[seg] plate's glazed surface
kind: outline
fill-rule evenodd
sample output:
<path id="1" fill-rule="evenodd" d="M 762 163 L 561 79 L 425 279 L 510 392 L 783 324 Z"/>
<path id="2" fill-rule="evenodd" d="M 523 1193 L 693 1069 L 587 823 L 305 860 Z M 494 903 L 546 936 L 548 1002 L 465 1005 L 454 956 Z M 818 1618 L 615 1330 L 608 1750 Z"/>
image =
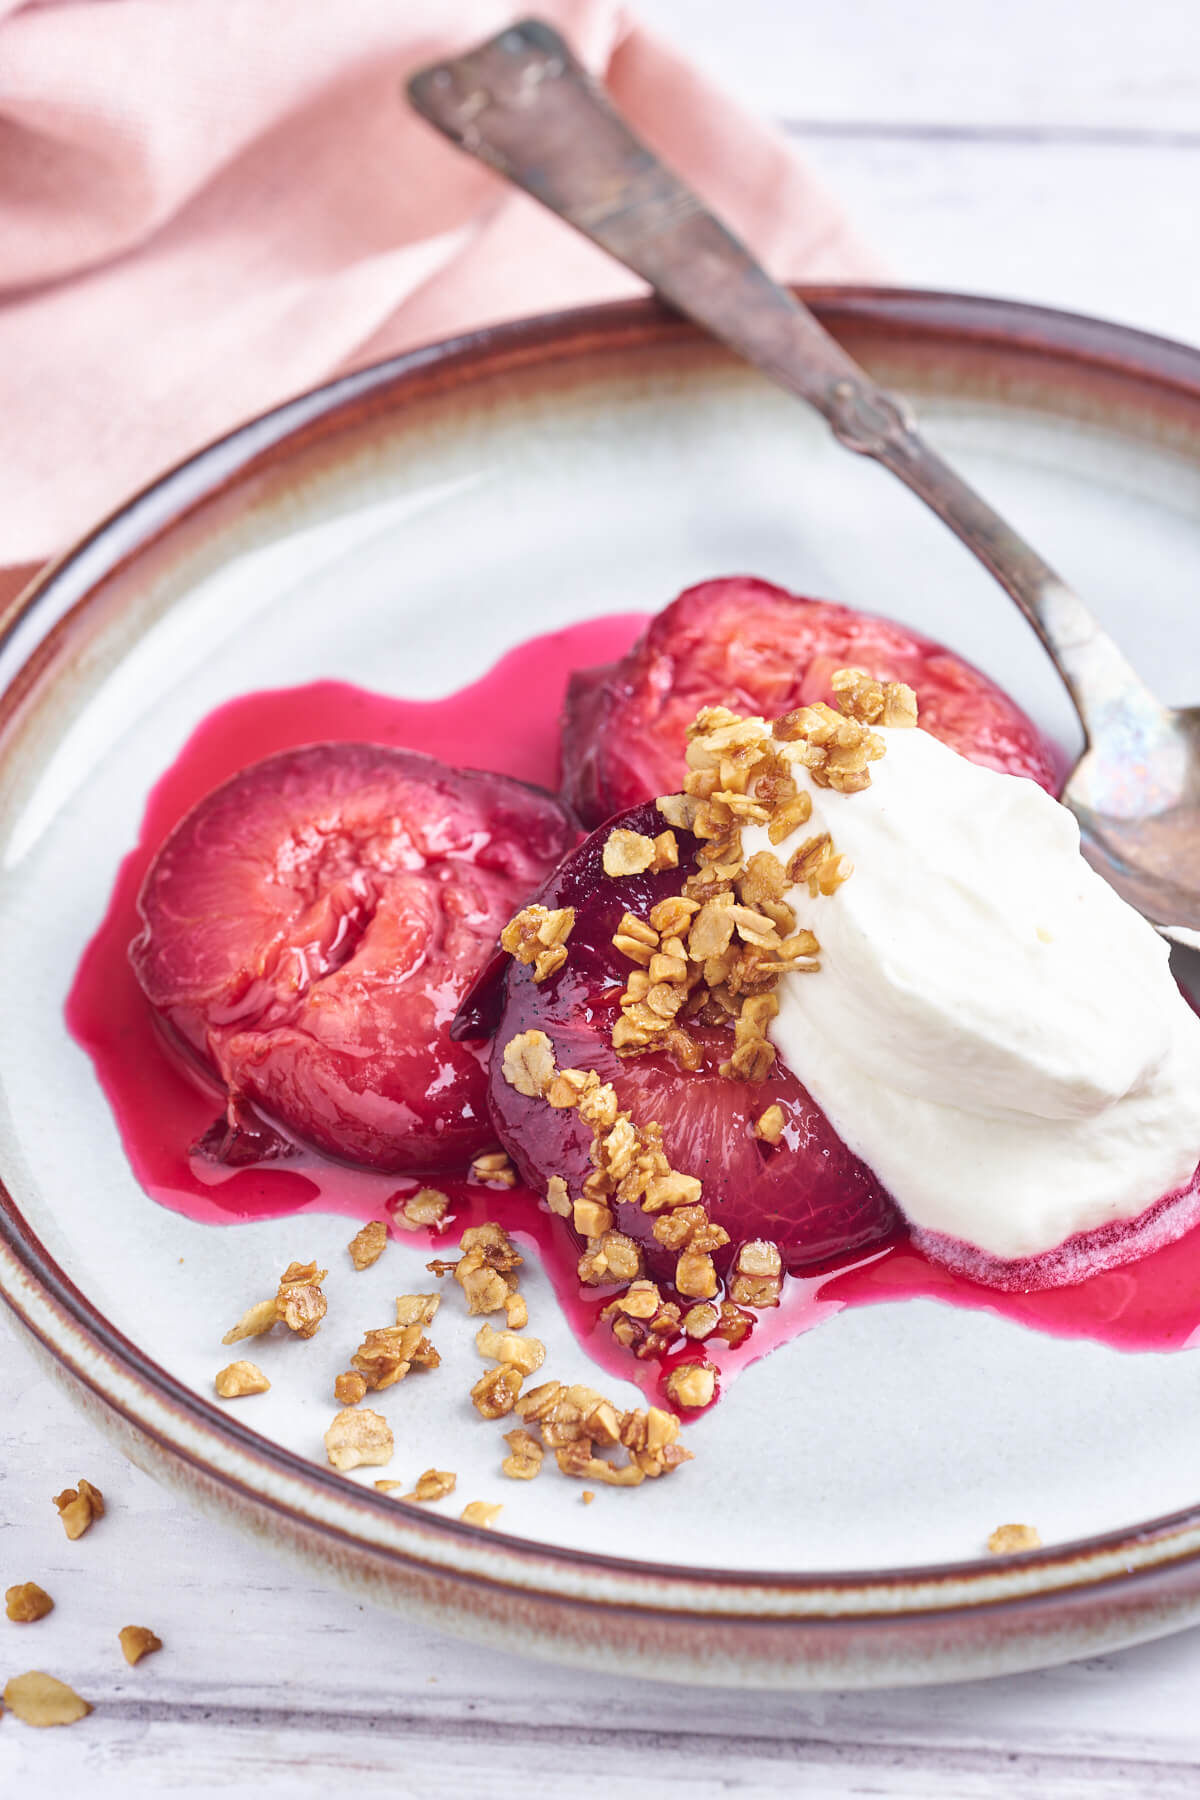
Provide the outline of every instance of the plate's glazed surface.
<path id="1" fill-rule="evenodd" d="M 136 1459 L 262 1535 L 383 1599 L 526 1650 L 705 1682 L 828 1685 L 930 1680 L 1027 1666 L 1152 1634 L 1200 1615 L 1200 1440 L 1194 1430 L 1197 1358 L 1122 1354 L 927 1302 L 846 1312 L 748 1370 L 724 1404 L 690 1431 L 697 1461 L 672 1480 L 582 1506 L 569 1481 L 504 1482 L 497 1427 L 479 1425 L 465 1397 L 478 1366 L 466 1320 L 449 1300 L 434 1335 L 446 1363 L 436 1377 L 392 1391 L 397 1478 L 433 1465 L 458 1469 L 455 1499 L 419 1516 L 331 1473 L 320 1452 L 333 1383 L 362 1327 L 386 1322 L 391 1295 L 423 1286 L 424 1247 L 394 1244 L 371 1272 L 350 1271 L 345 1221 L 320 1215 L 219 1228 L 193 1224 L 153 1204 L 133 1180 L 90 1066 L 63 1026 L 62 1003 L 153 782 L 203 715 L 238 692 L 332 676 L 419 699 L 457 689 L 531 634 L 593 614 L 651 610 L 703 575 L 740 569 L 908 620 L 983 665 L 1070 749 L 1073 722 L 1053 675 L 1017 614 L 942 530 L 880 472 L 835 448 L 820 423 L 647 303 L 511 328 L 363 373 L 264 419 L 164 479 L 49 574 L 13 618 L 1 651 L 0 913 L 9 966 L 0 1041 L 1 1292 Z M 984 302 L 852 292 L 822 298 L 823 316 L 875 373 L 913 397 L 931 433 L 1083 592 L 1167 700 L 1200 694 L 1200 635 L 1191 617 L 1200 575 L 1200 354 L 1085 322 Z M 272 1393 L 223 1411 L 209 1398 L 223 1332 L 294 1257 L 330 1266 L 328 1325 L 312 1343 L 262 1346 Z M 523 1285 L 552 1370 L 590 1374 L 536 1270 Z M 1038 1524 L 1048 1549 L 1008 1563 L 975 1560 L 991 1527 L 1013 1517 Z M 500 1535 L 458 1525 L 456 1512 L 468 1498 L 504 1500 Z"/>

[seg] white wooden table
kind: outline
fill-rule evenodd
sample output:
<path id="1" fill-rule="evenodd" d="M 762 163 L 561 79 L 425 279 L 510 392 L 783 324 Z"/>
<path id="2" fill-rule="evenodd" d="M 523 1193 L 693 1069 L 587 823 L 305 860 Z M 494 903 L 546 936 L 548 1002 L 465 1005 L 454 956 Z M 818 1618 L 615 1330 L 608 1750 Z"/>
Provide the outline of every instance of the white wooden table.
<path id="1" fill-rule="evenodd" d="M 1200 1790 L 1200 1632 L 1043 1674 L 954 1688 L 796 1697 L 691 1692 L 578 1675 L 453 1642 L 314 1586 L 251 1545 L 192 1515 L 127 1464 L 46 1385 L 0 1319 L 0 1586 L 36 1576 L 59 1600 L 55 1614 L 27 1632 L 1 1622 L 4 1673 L 34 1664 L 69 1677 L 98 1708 L 89 1721 L 62 1732 L 33 1733 L 12 1720 L 0 1722 L 0 1794 L 85 1792 L 94 1800 L 120 1795 L 314 1794 L 340 1782 L 363 1794 L 443 1796 L 535 1788 L 547 1795 L 687 1793 L 697 1800 L 730 1792 L 1024 1799 L 1195 1796 Z M 1200 343 L 1200 21 L 1194 0 L 1005 0 L 1003 7 L 957 0 L 641 0 L 642 15 L 676 37 L 754 107 L 781 118 L 903 282 L 981 290 L 1089 311 Z M 78 1544 L 66 1542 L 49 1497 L 82 1473 L 106 1491 L 111 1513 Z M 115 1631 L 128 1622 L 157 1629 L 168 1648 L 135 1671 L 121 1661 Z"/>

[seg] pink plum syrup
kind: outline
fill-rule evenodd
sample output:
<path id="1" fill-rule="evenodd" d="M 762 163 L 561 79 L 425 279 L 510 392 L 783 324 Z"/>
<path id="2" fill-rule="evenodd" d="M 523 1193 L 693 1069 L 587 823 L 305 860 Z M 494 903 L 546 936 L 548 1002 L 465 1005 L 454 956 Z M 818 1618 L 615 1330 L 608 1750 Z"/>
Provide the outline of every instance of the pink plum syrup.
<path id="1" fill-rule="evenodd" d="M 217 1225 L 314 1212 L 386 1219 L 423 1181 L 352 1168 L 303 1149 L 287 1159 L 232 1169 L 191 1153 L 224 1104 L 221 1091 L 168 1047 L 131 970 L 127 948 L 140 927 L 135 900 L 156 849 L 182 816 L 208 792 L 249 764 L 276 751 L 323 740 L 364 740 L 423 751 L 452 764 L 489 769 L 550 788 L 558 784 L 559 720 L 570 671 L 620 658 L 646 625 L 642 615 L 616 615 L 535 638 L 507 655 L 484 678 L 441 700 L 408 702 L 334 681 L 252 693 L 219 707 L 203 721 L 149 795 L 138 843 L 121 864 L 106 917 L 82 957 L 67 1004 L 67 1026 L 92 1059 L 138 1182 L 155 1201 L 196 1221 Z M 884 1248 L 813 1275 L 789 1278 L 780 1307 L 758 1315 L 748 1340 L 735 1349 L 709 1338 L 702 1352 L 725 1376 L 845 1307 L 922 1298 L 993 1313 L 1056 1336 L 1091 1338 L 1123 1351 L 1169 1351 L 1200 1342 L 1200 1228 L 1124 1267 L 1046 1291 L 1000 1292 L 933 1263 L 903 1233 Z M 697 1356 L 697 1346 L 671 1352 L 661 1363 L 637 1363 L 615 1343 L 598 1314 L 606 1301 L 577 1282 L 575 1240 L 534 1194 L 523 1188 L 508 1190 L 437 1176 L 428 1178 L 452 1199 L 446 1229 L 439 1235 L 395 1232 L 444 1256 L 466 1225 L 494 1218 L 543 1263 L 579 1343 L 602 1365 L 660 1399 L 663 1373 L 675 1362 Z"/>

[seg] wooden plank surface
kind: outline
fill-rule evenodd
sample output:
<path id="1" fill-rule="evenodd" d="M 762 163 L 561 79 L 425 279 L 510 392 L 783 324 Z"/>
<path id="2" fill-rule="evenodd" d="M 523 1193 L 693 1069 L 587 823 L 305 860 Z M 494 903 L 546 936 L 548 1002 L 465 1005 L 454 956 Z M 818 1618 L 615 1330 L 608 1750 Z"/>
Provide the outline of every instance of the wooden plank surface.
<path id="1" fill-rule="evenodd" d="M 56 1597 L 56 1613 L 33 1628 L 4 1625 L 3 1672 L 47 1666 L 98 1704 L 89 1721 L 63 1732 L 35 1734 L 9 1718 L 0 1723 L 0 1793 L 119 1795 L 310 1794 L 343 1780 L 363 1794 L 446 1796 L 532 1785 L 549 1794 L 686 1792 L 701 1799 L 731 1792 L 1071 1800 L 1195 1795 L 1200 1789 L 1200 1632 L 1070 1667 L 1007 1680 L 922 1691 L 794 1696 L 698 1692 L 595 1678 L 460 1644 L 324 1590 L 179 1505 L 116 1455 L 32 1369 L 6 1321 L 0 1321 L 0 1585 L 36 1578 Z M 801 152 L 822 170 L 901 281 L 983 290 L 1095 312 L 1200 342 L 1200 255 L 1195 202 L 1200 163 L 1200 20 L 1193 1 L 1010 0 L 1000 9 L 947 0 L 738 0 L 643 0 L 642 15 L 680 40 L 750 104 L 788 123 Z M 83 1473 L 110 1494 L 111 1514 L 77 1545 L 66 1542 L 49 1497 Z M 168 1648 L 133 1671 L 121 1661 L 115 1632 L 129 1622 L 156 1628 Z"/>

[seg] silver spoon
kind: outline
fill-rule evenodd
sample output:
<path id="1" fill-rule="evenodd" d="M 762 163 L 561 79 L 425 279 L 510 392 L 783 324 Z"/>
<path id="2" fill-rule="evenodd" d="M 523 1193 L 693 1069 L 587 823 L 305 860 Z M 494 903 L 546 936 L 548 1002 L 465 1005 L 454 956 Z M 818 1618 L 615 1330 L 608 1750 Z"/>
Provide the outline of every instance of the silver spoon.
<path id="1" fill-rule="evenodd" d="M 661 296 L 779 384 L 822 412 L 839 443 L 884 465 L 927 503 L 1020 606 L 1056 665 L 1082 722 L 1087 745 L 1061 796 L 1078 818 L 1085 853 L 1095 868 L 1166 936 L 1200 949 L 1200 707 L 1173 711 L 1158 702 L 1062 578 L 922 438 L 905 403 L 878 388 L 798 300 L 771 279 L 691 191 L 640 142 L 556 32 L 543 22 L 528 19 L 460 58 L 422 70 L 407 88 L 413 107 L 451 139 L 526 191 L 652 285 Z"/>

